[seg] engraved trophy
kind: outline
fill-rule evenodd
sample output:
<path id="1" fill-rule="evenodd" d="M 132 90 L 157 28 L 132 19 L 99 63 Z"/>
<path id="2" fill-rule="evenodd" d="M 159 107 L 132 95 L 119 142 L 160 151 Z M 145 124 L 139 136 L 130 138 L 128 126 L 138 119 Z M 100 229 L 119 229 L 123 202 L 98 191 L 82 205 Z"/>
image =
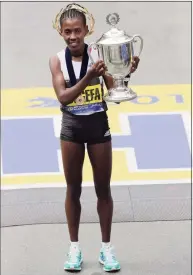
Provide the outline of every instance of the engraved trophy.
<path id="1" fill-rule="evenodd" d="M 104 100 L 107 102 L 114 102 L 118 103 L 131 100 L 137 97 L 137 95 L 131 88 L 126 86 L 131 76 L 128 77 L 131 67 L 133 58 L 136 54 L 134 52 L 134 43 L 140 40 L 140 46 L 138 55 L 139 57 L 141 53 L 143 48 L 143 40 L 141 36 L 136 34 L 132 36 L 127 35 L 124 31 L 119 29 L 115 27 L 119 21 L 119 15 L 116 13 L 111 13 L 106 18 L 107 23 L 112 27 L 108 32 L 104 33 L 100 39 L 95 42 L 89 44 L 88 49 L 88 54 L 92 62 L 94 63 L 92 56 L 92 49 L 97 49 L 98 57 L 103 60 L 108 70 L 109 71 L 105 73 L 112 75 L 114 82 L 114 87 L 109 90 L 104 96 Z"/>

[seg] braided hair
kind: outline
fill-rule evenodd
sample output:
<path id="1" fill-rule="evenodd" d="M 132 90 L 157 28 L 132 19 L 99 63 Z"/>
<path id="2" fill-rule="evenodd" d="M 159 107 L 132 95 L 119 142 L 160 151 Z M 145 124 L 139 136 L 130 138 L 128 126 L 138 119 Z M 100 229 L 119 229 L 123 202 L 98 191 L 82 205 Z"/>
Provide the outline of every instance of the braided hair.
<path id="1" fill-rule="evenodd" d="M 88 24 L 87 23 L 87 18 L 90 22 L 90 26 L 89 31 L 87 35 L 89 35 L 93 33 L 94 29 L 94 24 L 95 22 L 93 16 L 87 10 L 87 9 L 78 4 L 74 3 L 66 6 L 66 8 L 61 9 L 59 13 L 56 15 L 55 20 L 53 23 L 53 27 L 61 34 L 61 28 L 63 20 L 69 19 L 80 18 L 82 19 L 84 25 Z"/>
<path id="2" fill-rule="evenodd" d="M 82 20 L 84 25 L 86 25 L 86 18 L 85 14 L 76 9 L 68 9 L 70 10 L 66 10 L 61 14 L 60 19 L 60 26 L 62 26 L 63 19 L 64 20 L 68 19 L 81 18 Z"/>

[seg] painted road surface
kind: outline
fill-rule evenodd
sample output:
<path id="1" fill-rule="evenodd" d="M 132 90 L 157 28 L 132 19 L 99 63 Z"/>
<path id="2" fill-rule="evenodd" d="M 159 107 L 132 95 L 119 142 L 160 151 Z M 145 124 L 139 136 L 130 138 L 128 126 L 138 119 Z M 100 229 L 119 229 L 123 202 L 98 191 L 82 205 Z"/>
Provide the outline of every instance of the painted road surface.
<path id="1" fill-rule="evenodd" d="M 167 183 L 175 181 L 183 182 L 188 182 L 190 178 L 191 155 L 190 148 L 190 85 L 160 85 L 156 86 L 133 86 L 139 97 L 131 102 L 123 103 L 119 105 L 109 105 L 108 113 L 112 136 L 113 150 L 113 163 L 112 184 L 120 184 L 124 182 L 140 181 L 143 182 L 160 180 Z M 35 89 L 2 90 L 2 116 L 1 120 L 2 132 L 2 150 L 1 154 L 2 162 L 2 185 L 14 184 L 63 183 L 64 179 L 60 150 L 59 138 L 61 122 L 61 115 L 56 97 L 52 88 L 33 88 Z M 92 182 L 92 170 L 87 156 L 84 167 L 83 181 L 86 183 Z"/>

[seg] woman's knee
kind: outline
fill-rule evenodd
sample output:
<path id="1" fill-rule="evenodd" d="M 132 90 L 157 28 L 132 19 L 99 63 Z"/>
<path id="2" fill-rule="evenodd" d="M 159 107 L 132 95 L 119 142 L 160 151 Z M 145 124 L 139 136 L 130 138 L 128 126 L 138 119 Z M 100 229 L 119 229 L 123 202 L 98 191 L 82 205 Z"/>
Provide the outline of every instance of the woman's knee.
<path id="1" fill-rule="evenodd" d="M 68 184 L 67 187 L 67 196 L 68 198 L 73 200 L 75 201 L 79 200 L 81 195 L 82 190 L 81 183 L 80 185 L 76 184 L 78 185 L 73 184 L 75 185 L 71 184 Z"/>
<path id="2" fill-rule="evenodd" d="M 97 198 L 103 200 L 101 199 L 105 200 L 110 198 L 111 197 L 111 193 L 110 184 L 107 185 L 103 184 L 95 184 L 95 187 Z"/>

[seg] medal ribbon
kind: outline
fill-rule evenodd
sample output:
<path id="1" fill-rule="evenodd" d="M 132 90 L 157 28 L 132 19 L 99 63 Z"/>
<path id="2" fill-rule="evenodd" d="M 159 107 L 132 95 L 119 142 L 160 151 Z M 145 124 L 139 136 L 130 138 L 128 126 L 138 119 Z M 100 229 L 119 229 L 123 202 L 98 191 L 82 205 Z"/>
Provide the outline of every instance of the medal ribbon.
<path id="1" fill-rule="evenodd" d="M 68 47 L 66 47 L 65 54 L 65 56 L 66 64 L 69 76 L 71 84 L 71 86 L 73 86 L 77 84 L 77 80 L 75 75 L 74 70 L 72 63 L 72 56 L 70 51 Z M 81 67 L 79 79 L 80 81 L 86 74 L 88 65 L 88 61 L 89 59 L 87 51 L 88 46 L 89 45 L 85 44 L 83 55 Z"/>

